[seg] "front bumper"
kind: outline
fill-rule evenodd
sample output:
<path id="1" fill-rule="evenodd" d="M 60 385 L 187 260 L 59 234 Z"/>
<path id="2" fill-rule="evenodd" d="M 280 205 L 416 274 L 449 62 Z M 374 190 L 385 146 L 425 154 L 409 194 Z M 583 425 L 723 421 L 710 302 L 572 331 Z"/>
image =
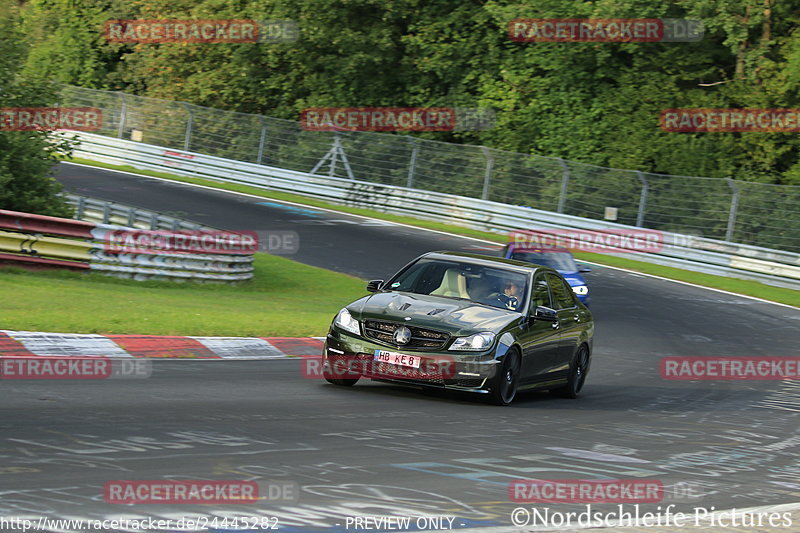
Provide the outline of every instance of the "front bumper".
<path id="1" fill-rule="evenodd" d="M 328 333 L 323 352 L 323 370 L 338 378 L 349 378 L 364 377 L 375 380 L 386 381 L 418 386 L 449 389 L 480 393 L 488 393 L 488 385 L 496 372 L 498 362 L 493 355 L 493 351 L 474 353 L 468 353 L 452 351 L 424 351 L 406 350 L 373 342 L 335 328 Z M 374 360 L 376 350 L 412 355 L 421 358 L 419 368 L 410 368 Z"/>

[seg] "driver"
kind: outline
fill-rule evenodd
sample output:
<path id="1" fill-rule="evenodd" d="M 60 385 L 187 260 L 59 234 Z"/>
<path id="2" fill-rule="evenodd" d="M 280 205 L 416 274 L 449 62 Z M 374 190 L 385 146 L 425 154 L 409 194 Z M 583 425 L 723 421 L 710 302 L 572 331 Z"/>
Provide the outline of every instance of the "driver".
<path id="1" fill-rule="evenodd" d="M 503 293 L 505 297 L 505 306 L 509 309 L 516 310 L 519 305 L 519 299 L 522 295 L 522 291 L 520 285 L 514 281 L 510 280 L 505 283 Z"/>

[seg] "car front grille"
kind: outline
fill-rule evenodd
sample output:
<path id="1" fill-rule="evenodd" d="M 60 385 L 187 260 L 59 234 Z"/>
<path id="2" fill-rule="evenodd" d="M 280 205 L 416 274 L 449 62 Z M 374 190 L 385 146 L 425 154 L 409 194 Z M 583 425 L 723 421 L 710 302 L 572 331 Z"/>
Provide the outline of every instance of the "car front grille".
<path id="1" fill-rule="evenodd" d="M 382 321 L 372 320 L 364 321 L 365 333 L 367 337 L 380 342 L 405 349 L 434 350 L 443 348 L 451 336 L 447 333 L 408 325 Z M 408 327 L 411 332 L 411 340 L 406 345 L 399 345 L 394 342 L 393 335 L 396 329 L 403 326 Z"/>
<path id="2" fill-rule="evenodd" d="M 452 370 L 443 372 L 441 366 L 434 360 L 422 358 L 421 366 L 417 369 L 404 367 L 384 362 L 375 361 L 373 354 L 359 353 L 355 356 L 362 362 L 360 366 L 365 377 L 373 379 L 394 380 L 399 380 L 409 384 L 413 384 L 441 386 L 453 386 L 471 388 L 477 388 L 483 385 L 486 378 L 470 377 L 455 377 Z"/>

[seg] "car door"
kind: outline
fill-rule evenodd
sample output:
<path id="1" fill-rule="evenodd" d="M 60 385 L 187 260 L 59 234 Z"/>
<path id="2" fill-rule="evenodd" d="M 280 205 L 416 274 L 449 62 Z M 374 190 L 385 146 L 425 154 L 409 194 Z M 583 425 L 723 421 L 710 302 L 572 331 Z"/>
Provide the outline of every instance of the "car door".
<path id="1" fill-rule="evenodd" d="M 544 318 L 535 316 L 537 307 L 551 309 L 553 304 L 549 285 L 545 273 L 537 273 L 534 278 L 531 293 L 531 300 L 527 319 L 520 340 L 523 352 L 520 385 L 533 384 L 550 379 L 547 370 L 556 365 L 560 348 L 560 334 L 554 311 L 552 317 Z"/>
<path id="2" fill-rule="evenodd" d="M 548 284 L 551 290 L 553 307 L 556 311 L 557 320 L 560 339 L 558 354 L 553 360 L 553 366 L 548 368 L 548 372 L 560 375 L 566 375 L 568 370 L 570 361 L 578 345 L 585 316 L 583 309 L 578 305 L 577 298 L 566 280 L 554 273 L 546 273 Z"/>

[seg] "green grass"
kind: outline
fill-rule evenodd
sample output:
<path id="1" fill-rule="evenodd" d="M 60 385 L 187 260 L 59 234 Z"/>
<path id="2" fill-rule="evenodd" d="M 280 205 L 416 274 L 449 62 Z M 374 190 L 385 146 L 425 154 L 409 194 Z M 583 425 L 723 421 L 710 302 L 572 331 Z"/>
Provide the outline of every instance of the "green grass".
<path id="1" fill-rule="evenodd" d="M 272 199 L 287 201 L 390 221 L 501 243 L 507 242 L 506 236 L 432 221 L 421 220 L 413 217 L 392 215 L 368 209 L 343 206 L 288 193 L 267 190 L 245 185 L 233 184 L 206 179 L 182 177 L 167 173 L 143 170 L 128 166 L 113 165 L 75 158 L 71 161 L 98 167 L 131 172 L 178 181 L 203 185 L 226 190 L 241 192 Z M 598 264 L 612 266 L 723 290 L 795 306 L 800 306 L 800 293 L 794 290 L 780 288 L 758 282 L 705 274 L 612 256 L 588 253 L 575 253 L 576 258 Z"/>
<path id="2" fill-rule="evenodd" d="M 612 266 L 634 271 L 723 290 L 739 294 L 752 296 L 767 300 L 800 307 L 800 292 L 790 289 L 786 289 L 772 286 L 753 281 L 722 277 L 679 269 L 655 264 L 636 261 L 618 257 L 584 252 L 574 254 L 577 259 L 598 264 Z"/>
<path id="3" fill-rule="evenodd" d="M 364 281 L 353 277 L 305 265 L 280 257 L 258 253 L 255 260 L 254 280 L 234 285 L 188 282 L 182 283 L 149 281 L 143 282 L 114 278 L 98 274 L 60 271 L 30 272 L 19 269 L 0 269 L 0 292 L 3 296 L 3 304 L 0 308 L 1 329 L 82 333 L 220 336 L 323 336 L 334 315 L 345 305 L 366 293 Z"/>

